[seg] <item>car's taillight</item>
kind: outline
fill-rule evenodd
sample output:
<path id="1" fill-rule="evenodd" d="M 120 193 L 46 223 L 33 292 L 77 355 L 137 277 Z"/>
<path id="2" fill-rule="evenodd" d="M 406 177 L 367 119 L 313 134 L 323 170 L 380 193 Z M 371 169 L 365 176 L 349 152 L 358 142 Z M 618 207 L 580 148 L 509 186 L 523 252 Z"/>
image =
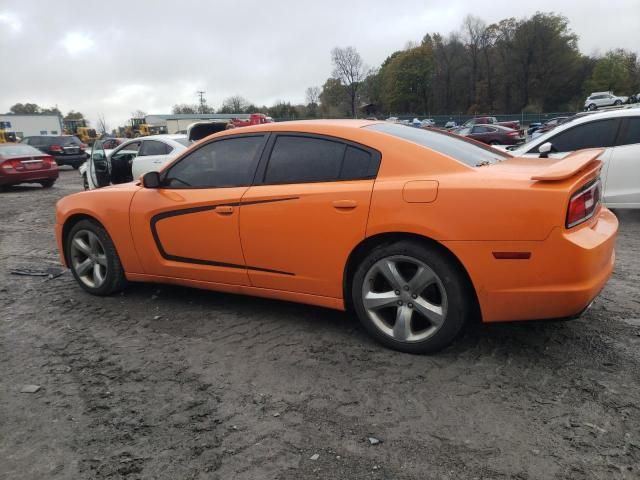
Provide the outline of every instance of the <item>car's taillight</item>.
<path id="1" fill-rule="evenodd" d="M 43 167 L 46 168 L 51 168 L 57 165 L 52 157 L 44 157 L 43 159 L 42 157 Z"/>
<path id="2" fill-rule="evenodd" d="M 49 151 L 52 152 L 56 152 L 61 153 L 63 152 L 63 148 L 59 145 L 52 145 L 49 147 Z"/>
<path id="3" fill-rule="evenodd" d="M 587 220 L 592 217 L 600 205 L 602 192 L 601 180 L 599 178 L 588 184 L 583 188 L 571 196 L 569 203 L 566 222 L 566 228 L 571 228 Z"/>

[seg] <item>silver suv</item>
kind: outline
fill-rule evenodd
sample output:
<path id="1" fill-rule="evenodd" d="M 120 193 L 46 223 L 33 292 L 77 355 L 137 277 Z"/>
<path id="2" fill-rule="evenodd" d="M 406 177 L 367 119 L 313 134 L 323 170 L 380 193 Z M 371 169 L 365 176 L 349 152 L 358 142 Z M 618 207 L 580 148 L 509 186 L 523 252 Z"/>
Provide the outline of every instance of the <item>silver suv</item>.
<path id="1" fill-rule="evenodd" d="M 590 95 L 586 100 L 584 104 L 584 109 L 593 111 L 600 107 L 610 106 L 614 106 L 620 105 L 627 102 L 628 97 L 618 96 L 614 95 L 612 92 L 609 91 L 605 92 L 595 92 Z"/>

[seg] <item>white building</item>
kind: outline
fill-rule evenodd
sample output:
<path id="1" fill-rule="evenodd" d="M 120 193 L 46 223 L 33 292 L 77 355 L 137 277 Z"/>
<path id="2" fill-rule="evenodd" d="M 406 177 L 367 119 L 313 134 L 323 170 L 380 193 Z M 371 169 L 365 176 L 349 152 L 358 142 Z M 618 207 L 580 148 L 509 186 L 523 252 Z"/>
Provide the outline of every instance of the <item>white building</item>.
<path id="1" fill-rule="evenodd" d="M 163 114 L 157 114 L 159 115 L 150 114 L 145 117 L 145 121 L 151 125 L 166 126 L 169 134 L 173 134 L 182 131 L 186 131 L 189 125 L 197 121 L 210 120 L 220 120 L 241 119 L 245 120 L 250 118 L 250 114 Z"/>
<path id="2" fill-rule="evenodd" d="M 14 132 L 18 138 L 22 138 L 35 135 L 59 135 L 63 134 L 63 128 L 62 119 L 58 115 L 44 114 L 0 114 L 0 123 L 6 131 Z"/>

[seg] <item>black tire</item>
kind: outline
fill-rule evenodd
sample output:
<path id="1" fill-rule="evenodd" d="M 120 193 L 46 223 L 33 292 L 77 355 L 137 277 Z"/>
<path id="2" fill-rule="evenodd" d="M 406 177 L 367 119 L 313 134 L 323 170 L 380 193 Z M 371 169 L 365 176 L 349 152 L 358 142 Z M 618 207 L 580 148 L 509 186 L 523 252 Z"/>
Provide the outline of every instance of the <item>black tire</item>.
<path id="1" fill-rule="evenodd" d="M 588 108 L 589 111 L 593 111 L 597 109 L 597 105 L 596 105 L 592 103 L 592 104 L 589 105 Z"/>
<path id="2" fill-rule="evenodd" d="M 618 106 L 622 104 L 621 100 L 616 100 L 614 103 L 615 106 Z"/>
<path id="3" fill-rule="evenodd" d="M 69 265 L 73 275 L 80 286 L 86 291 L 94 295 L 102 296 L 106 296 L 119 291 L 126 287 L 127 283 L 121 263 L 118 254 L 112 241 L 106 230 L 102 226 L 96 222 L 91 220 L 81 220 L 72 227 L 65 240 L 65 250 Z M 75 236 L 81 231 L 86 231 L 91 232 L 97 236 L 101 243 L 106 257 L 106 273 L 103 283 L 97 287 L 93 288 L 88 285 L 80 278 L 73 265 L 71 247 L 71 243 Z"/>
<path id="4" fill-rule="evenodd" d="M 43 188 L 51 188 L 54 184 L 56 180 L 57 179 L 48 179 L 50 180 L 41 181 L 40 184 L 41 184 Z"/>
<path id="5" fill-rule="evenodd" d="M 414 241 L 401 241 L 392 244 L 382 245 L 373 249 L 360 264 L 355 273 L 351 287 L 351 294 L 353 306 L 362 324 L 372 337 L 389 348 L 407 353 L 420 354 L 437 352 L 451 344 L 475 310 L 475 296 L 471 286 L 458 264 L 446 254 L 433 247 L 426 246 Z M 430 336 L 422 340 L 414 341 L 399 341 L 383 331 L 369 315 L 363 303 L 363 293 L 367 276 L 374 265 L 388 257 L 409 257 L 425 264 L 439 277 L 440 283 L 446 294 L 446 312 L 440 327 Z M 409 324 L 415 321 L 411 312 Z M 407 303 L 408 308 L 412 304 Z"/>
<path id="6" fill-rule="evenodd" d="M 500 142 L 495 140 L 493 140 L 488 143 L 493 146 L 497 145 L 500 145 Z"/>

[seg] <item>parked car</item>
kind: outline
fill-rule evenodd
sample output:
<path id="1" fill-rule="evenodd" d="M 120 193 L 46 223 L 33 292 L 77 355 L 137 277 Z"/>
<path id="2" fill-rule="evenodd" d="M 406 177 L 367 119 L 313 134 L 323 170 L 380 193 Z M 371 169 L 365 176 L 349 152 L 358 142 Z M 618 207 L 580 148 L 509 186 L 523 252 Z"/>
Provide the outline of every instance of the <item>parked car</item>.
<path id="1" fill-rule="evenodd" d="M 512 121 L 508 121 L 500 122 L 495 117 L 489 116 L 482 116 L 480 117 L 475 117 L 467 121 L 462 125 L 465 127 L 471 127 L 475 125 L 497 125 L 517 130 L 521 129 L 519 120 Z"/>
<path id="2" fill-rule="evenodd" d="M 436 123 L 434 119 L 422 119 L 420 123 L 420 127 L 425 128 L 435 127 Z"/>
<path id="3" fill-rule="evenodd" d="M 97 141 L 93 146 L 90 158 L 80 169 L 80 174 L 86 191 L 114 184 L 126 183 L 138 178 L 146 172 L 159 169 L 186 149 L 189 143 L 186 135 L 177 135 L 156 135 L 145 137 L 140 137 L 128 140 L 112 150 L 105 150 L 102 141 Z"/>
<path id="4" fill-rule="evenodd" d="M 492 145 L 515 145 L 525 142 L 519 131 L 497 125 L 476 125 L 471 127 L 462 127 L 453 132 L 463 136 L 468 137 L 481 142 Z"/>
<path id="5" fill-rule="evenodd" d="M 87 157 L 85 150 L 87 146 L 79 140 L 76 136 L 70 135 L 49 135 L 47 136 L 30 136 L 22 138 L 21 143 L 28 144 L 49 155 L 54 159 L 58 166 L 67 165 L 71 166 L 76 170 L 86 161 Z"/>
<path id="6" fill-rule="evenodd" d="M 536 131 L 532 133 L 531 137 L 536 138 L 546 132 L 570 120 L 572 117 L 561 116 L 563 117 L 555 117 L 544 122 Z"/>
<path id="7" fill-rule="evenodd" d="M 458 127 L 458 126 L 455 120 L 450 120 L 446 122 L 444 126 L 445 129 L 453 129 Z"/>
<path id="8" fill-rule="evenodd" d="M 599 151 L 578 152 L 565 160 L 514 159 L 508 154 L 446 132 L 361 120 L 319 120 L 311 122 L 283 122 L 223 131 L 193 145 L 158 172 L 150 171 L 138 182 L 66 196 L 57 203 L 56 234 L 61 257 L 81 287 L 91 294 L 106 295 L 124 288 L 126 281 L 158 282 L 267 297 L 355 311 L 370 335 L 389 347 L 415 353 L 435 351 L 451 343 L 465 323 L 478 314 L 484 322 L 568 317 L 580 314 L 604 286 L 613 268 L 617 218 L 600 205 Z"/>
<path id="9" fill-rule="evenodd" d="M 527 136 L 530 136 L 540 128 L 542 128 L 541 127 L 543 123 L 541 122 L 532 122 L 528 125 L 527 132 Z"/>
<path id="10" fill-rule="evenodd" d="M 49 188 L 53 186 L 58 176 L 58 170 L 57 165 L 52 156 L 45 154 L 39 150 L 28 145 L 12 143 L 0 144 L 0 188 L 23 183 L 39 183 L 45 188 Z"/>
<path id="11" fill-rule="evenodd" d="M 584 104 L 584 110 L 595 110 L 600 107 L 621 105 L 627 102 L 628 97 L 624 96 L 615 96 L 612 92 L 609 91 L 605 92 L 594 92 L 587 97 Z"/>
<path id="12" fill-rule="evenodd" d="M 102 146 L 105 150 L 110 149 L 114 149 L 118 146 L 122 144 L 123 142 L 127 141 L 127 138 L 106 137 L 108 138 L 106 138 L 102 139 Z"/>
<path id="13" fill-rule="evenodd" d="M 583 115 L 565 123 L 529 142 L 510 150 L 513 155 L 527 157 L 537 157 L 564 158 L 571 152 L 582 149 L 602 147 L 606 150 L 598 157 L 605 163 L 601 175 L 603 186 L 604 203 L 611 208 L 640 208 L 640 145 L 640 108 L 630 108 Z"/>

